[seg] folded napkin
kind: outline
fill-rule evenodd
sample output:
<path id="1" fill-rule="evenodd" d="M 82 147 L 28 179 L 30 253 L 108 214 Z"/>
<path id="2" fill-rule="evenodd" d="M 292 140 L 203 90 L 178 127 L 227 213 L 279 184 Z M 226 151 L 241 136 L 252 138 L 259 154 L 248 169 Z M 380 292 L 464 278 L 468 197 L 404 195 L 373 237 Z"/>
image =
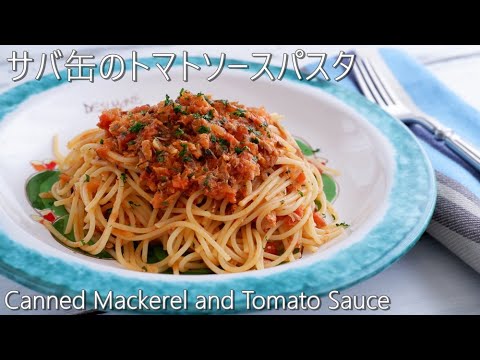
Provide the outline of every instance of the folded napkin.
<path id="1" fill-rule="evenodd" d="M 434 139 L 433 135 L 418 125 L 411 125 L 411 130 L 416 134 L 427 153 L 435 169 L 438 189 L 437 202 L 432 220 L 426 231 L 478 272 L 480 272 L 480 173 L 450 150 L 445 144 Z M 380 53 L 395 76 L 419 108 L 426 113 L 436 118 L 444 125 L 451 128 L 466 140 L 480 148 L 480 113 L 462 100 L 429 72 L 424 66 L 402 51 L 394 49 L 379 49 Z M 358 91 L 352 73 L 346 78 L 337 83 Z M 330 70 L 335 59 L 329 59 L 325 68 L 332 79 L 341 73 L 340 69 L 335 73 Z M 311 73 L 317 64 L 313 64 L 304 68 L 307 73 Z M 324 79 L 320 74 L 319 79 Z"/>

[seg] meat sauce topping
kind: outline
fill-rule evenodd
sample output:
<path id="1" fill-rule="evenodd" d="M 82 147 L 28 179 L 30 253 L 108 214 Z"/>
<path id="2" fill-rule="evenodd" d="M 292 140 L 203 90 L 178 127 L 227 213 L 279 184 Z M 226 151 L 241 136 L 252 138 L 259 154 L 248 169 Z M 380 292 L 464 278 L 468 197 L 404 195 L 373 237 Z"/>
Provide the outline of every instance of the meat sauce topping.
<path id="1" fill-rule="evenodd" d="M 101 145 L 97 150 L 99 157 L 115 162 L 108 154 L 109 150 L 126 157 L 138 157 L 137 168 L 141 171 L 140 182 L 143 189 L 154 193 L 152 204 L 154 208 L 164 208 L 180 191 L 188 196 L 199 189 L 206 195 L 216 200 L 226 199 L 233 205 L 246 196 L 246 182 L 253 180 L 266 170 L 273 167 L 279 155 L 279 145 L 267 127 L 275 122 L 264 108 L 253 108 L 225 100 L 214 100 L 209 96 L 201 93 L 195 94 L 183 89 L 175 100 L 168 96 L 157 105 L 143 105 L 126 112 L 116 108 L 104 111 L 99 118 L 98 126 L 106 131 L 106 137 L 100 141 Z"/>

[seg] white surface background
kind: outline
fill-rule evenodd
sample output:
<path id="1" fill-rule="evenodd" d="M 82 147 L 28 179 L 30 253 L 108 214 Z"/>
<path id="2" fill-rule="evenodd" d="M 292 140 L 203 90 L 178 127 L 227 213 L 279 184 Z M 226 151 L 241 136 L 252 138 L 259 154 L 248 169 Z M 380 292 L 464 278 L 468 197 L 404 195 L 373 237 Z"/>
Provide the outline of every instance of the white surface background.
<path id="1" fill-rule="evenodd" d="M 383 272 L 347 290 L 341 291 L 342 295 L 360 296 L 365 295 L 388 295 L 391 300 L 391 309 L 387 311 L 331 311 L 326 307 L 332 303 L 326 300 L 320 311 L 269 311 L 262 314 L 294 313 L 337 314 L 350 313 L 363 314 L 480 314 L 480 276 L 435 240 L 424 237 L 410 252 Z M 480 46 L 399 46 L 423 63 L 442 81 L 473 107 L 480 111 Z M 236 46 L 227 45 L 223 46 L 149 46 L 136 49 L 140 55 L 149 55 L 153 52 L 163 52 L 170 51 L 180 55 L 182 50 L 187 50 L 191 56 L 205 52 L 211 56 L 219 56 L 222 51 L 230 58 L 251 60 L 251 52 L 271 52 L 273 56 L 272 63 L 278 65 L 283 53 L 302 49 L 308 52 L 326 52 L 335 54 L 342 50 L 347 51 L 355 46 L 325 46 L 321 45 L 311 46 Z M 110 53 L 116 53 L 127 58 L 130 51 L 128 46 L 111 46 L 107 48 L 71 45 L 73 46 L 0 46 L 0 92 L 14 85 L 10 79 L 14 76 L 8 63 L 5 59 L 11 56 L 12 50 L 22 51 L 27 49 L 36 60 L 42 52 L 49 53 L 56 49 L 62 49 L 64 56 L 68 56 L 74 47 L 82 54 L 93 54 L 100 56 Z M 11 290 L 19 290 L 23 296 L 37 293 L 0 276 L 0 314 L 67 313 L 63 311 L 11 311 L 4 306 L 4 295 Z M 36 71 L 32 68 L 30 77 L 35 76 Z"/>

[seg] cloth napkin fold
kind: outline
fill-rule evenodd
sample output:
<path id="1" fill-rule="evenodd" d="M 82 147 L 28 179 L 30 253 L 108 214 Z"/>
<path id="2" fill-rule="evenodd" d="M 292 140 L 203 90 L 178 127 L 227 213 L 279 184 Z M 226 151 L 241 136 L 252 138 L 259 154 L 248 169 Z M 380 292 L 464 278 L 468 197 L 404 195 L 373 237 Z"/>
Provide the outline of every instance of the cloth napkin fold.
<path id="1" fill-rule="evenodd" d="M 480 273 L 480 173 L 450 150 L 444 143 L 438 141 L 427 131 L 417 125 L 411 125 L 411 130 L 416 134 L 427 153 L 435 169 L 437 182 L 437 204 L 431 221 L 426 232 L 444 245 L 475 270 Z M 480 148 L 480 112 L 471 107 L 450 90 L 422 65 L 403 51 L 395 49 L 379 49 L 380 53 L 395 76 L 419 108 L 426 113 L 438 119 L 442 124 L 451 128 L 470 143 Z M 359 91 L 351 73 L 347 78 L 342 80 L 337 84 Z M 340 74 L 343 69 L 331 70 L 334 59 L 328 59 L 325 68 L 332 79 Z M 315 63 L 304 68 L 307 73 L 312 72 L 316 65 Z M 320 74 L 319 79 L 324 79 Z"/>

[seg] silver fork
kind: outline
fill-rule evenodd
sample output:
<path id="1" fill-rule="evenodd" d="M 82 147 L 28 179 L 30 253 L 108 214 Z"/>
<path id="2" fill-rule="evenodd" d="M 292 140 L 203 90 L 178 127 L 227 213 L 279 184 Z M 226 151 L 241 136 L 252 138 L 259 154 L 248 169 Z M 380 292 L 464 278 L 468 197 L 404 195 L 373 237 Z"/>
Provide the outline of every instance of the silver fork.
<path id="1" fill-rule="evenodd" d="M 422 112 L 413 102 L 388 67 L 376 49 L 363 49 L 356 52 L 356 57 L 355 64 L 352 70 L 361 91 L 369 100 L 377 104 L 386 111 L 406 124 L 413 123 L 419 124 L 431 132 L 438 141 L 444 141 L 446 145 L 480 172 L 480 151 L 471 144 L 464 140 L 451 129 L 444 126 L 434 118 Z"/>

